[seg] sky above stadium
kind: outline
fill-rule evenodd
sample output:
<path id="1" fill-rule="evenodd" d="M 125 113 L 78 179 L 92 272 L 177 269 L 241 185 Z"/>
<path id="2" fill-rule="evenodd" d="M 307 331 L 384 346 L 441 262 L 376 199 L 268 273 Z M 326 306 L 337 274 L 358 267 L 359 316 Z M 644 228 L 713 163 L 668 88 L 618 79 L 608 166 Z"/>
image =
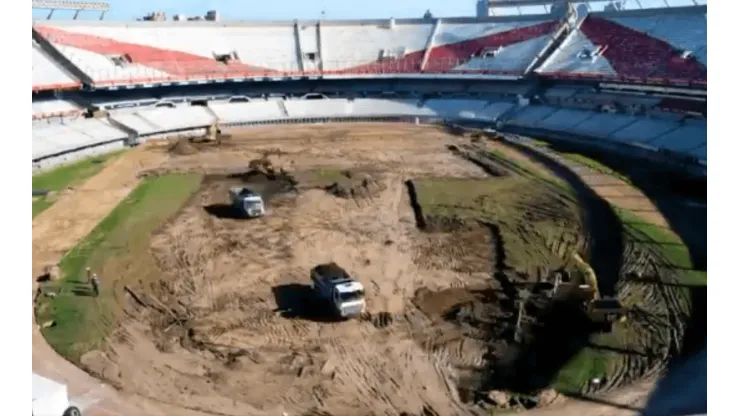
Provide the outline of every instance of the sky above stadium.
<path id="1" fill-rule="evenodd" d="M 176 14 L 182 14 L 188 16 L 203 16 L 207 10 L 218 10 L 223 20 L 286 20 L 333 19 L 406 18 L 421 18 L 428 9 L 436 17 L 465 16 L 475 16 L 476 0 L 103 0 L 110 4 L 111 9 L 106 15 L 106 20 L 133 20 L 153 11 L 163 11 L 170 17 Z M 673 6 L 690 5 L 693 0 L 639 0 L 643 7 L 656 7 L 665 6 L 665 1 Z M 66 11 L 56 11 L 54 19 L 70 19 L 74 13 Z M 542 13 L 543 7 L 522 7 L 522 13 Z M 34 10 L 34 18 L 44 19 L 49 12 L 45 10 Z M 80 14 L 80 18 L 97 19 L 99 14 L 89 12 Z M 629 8 L 636 8 L 636 0 L 627 0 Z M 595 11 L 603 7 L 604 2 L 601 6 L 594 4 Z M 706 0 L 696 0 L 700 4 L 706 4 Z M 516 8 L 509 12 L 516 14 Z"/>

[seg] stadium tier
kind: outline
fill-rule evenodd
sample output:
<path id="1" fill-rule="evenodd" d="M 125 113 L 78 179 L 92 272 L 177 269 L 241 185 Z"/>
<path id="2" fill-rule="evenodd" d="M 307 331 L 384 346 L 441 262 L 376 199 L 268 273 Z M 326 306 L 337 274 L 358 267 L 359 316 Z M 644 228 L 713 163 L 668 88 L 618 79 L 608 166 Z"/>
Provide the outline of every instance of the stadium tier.
<path id="1" fill-rule="evenodd" d="M 536 71 L 544 75 L 567 77 L 592 77 L 639 80 L 668 81 L 672 83 L 690 82 L 707 83 L 707 28 L 705 7 L 687 7 L 674 9 L 644 10 L 617 13 L 609 12 L 588 14 L 567 37 L 558 48 Z"/>
<path id="2" fill-rule="evenodd" d="M 654 9 L 583 13 L 574 9 L 561 19 L 548 15 L 475 18 L 404 19 L 291 22 L 138 21 L 134 22 L 70 21 L 36 21 L 33 26 L 33 80 L 34 100 L 34 164 L 39 167 L 61 162 L 70 154 L 117 140 L 132 145 L 143 139 L 231 125 L 373 119 L 469 121 L 504 128 L 577 136 L 593 143 L 611 143 L 669 152 L 706 161 L 706 6 Z M 99 117 L 98 121 L 87 121 L 82 115 Z"/>
<path id="3" fill-rule="evenodd" d="M 543 132 L 567 133 L 577 137 L 583 137 L 591 144 L 631 145 L 656 150 L 665 150 L 706 160 L 706 120 L 693 120 L 667 113 L 640 115 L 616 114 L 550 105 L 532 105 L 518 104 L 515 100 L 501 97 L 486 99 L 439 99 L 327 98 L 316 100 L 294 99 L 257 99 L 246 102 L 213 101 L 206 106 L 179 105 L 172 107 L 145 107 L 111 110 L 107 119 L 72 118 L 39 120 L 35 122 L 33 130 L 34 166 L 42 168 L 96 152 L 99 146 L 122 147 L 128 138 L 133 137 L 144 139 L 183 134 L 197 130 L 201 132 L 213 125 L 224 127 L 271 123 L 322 122 L 348 120 L 447 120 L 455 122 L 483 122 L 504 129 L 508 126 L 527 128 Z"/>
<path id="4" fill-rule="evenodd" d="M 520 77 L 532 72 L 551 77 L 581 77 L 676 84 L 706 83 L 706 6 L 591 13 L 576 21 L 554 20 L 546 15 L 480 19 L 470 18 L 300 22 L 291 23 L 187 22 L 37 22 L 34 26 L 34 90 L 78 85 L 83 81 L 95 86 L 294 76 L 379 76 L 393 74 L 440 74 L 449 73 Z"/>
<path id="5" fill-rule="evenodd" d="M 81 86 L 81 82 L 68 73 L 63 67 L 48 56 L 35 41 L 32 41 L 32 91 L 47 90 L 52 90 L 76 88 Z"/>
<path id="6" fill-rule="evenodd" d="M 69 65 L 79 70 L 90 83 L 98 86 L 153 82 L 300 75 L 330 75 L 441 73 L 450 72 L 522 75 L 562 26 L 561 22 L 541 17 L 508 19 L 484 22 L 473 19 L 325 22 L 305 24 L 266 25 L 206 22 L 130 22 L 125 24 L 102 22 L 46 22 L 33 25 L 36 36 L 48 41 L 48 47 L 58 52 Z"/>

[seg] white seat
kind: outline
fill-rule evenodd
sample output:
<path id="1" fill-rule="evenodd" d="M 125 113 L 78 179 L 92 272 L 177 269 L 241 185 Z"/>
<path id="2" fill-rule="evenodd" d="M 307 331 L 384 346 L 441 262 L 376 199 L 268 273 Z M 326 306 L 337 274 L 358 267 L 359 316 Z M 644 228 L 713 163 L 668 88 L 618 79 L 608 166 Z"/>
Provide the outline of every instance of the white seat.
<path id="1" fill-rule="evenodd" d="M 44 52 L 38 44 L 32 41 L 32 86 L 33 90 L 61 89 L 79 86 L 80 82 L 53 60 Z"/>

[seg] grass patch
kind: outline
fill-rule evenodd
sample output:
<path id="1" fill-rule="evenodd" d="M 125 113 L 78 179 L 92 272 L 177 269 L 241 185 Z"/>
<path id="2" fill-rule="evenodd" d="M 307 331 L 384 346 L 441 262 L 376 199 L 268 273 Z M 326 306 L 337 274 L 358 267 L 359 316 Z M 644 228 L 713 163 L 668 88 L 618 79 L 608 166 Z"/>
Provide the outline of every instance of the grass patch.
<path id="1" fill-rule="evenodd" d="M 492 220 L 503 217 L 509 217 L 514 209 L 513 198 L 510 197 L 517 188 L 528 182 L 519 176 L 499 179 L 436 178 L 414 181 L 416 187 L 418 202 L 425 216 L 434 217 L 454 217 L 462 219 L 473 219 Z M 525 197 L 526 191 L 521 197 Z"/>
<path id="2" fill-rule="evenodd" d="M 538 166 L 533 160 L 527 160 L 527 162 L 518 161 L 508 156 L 502 151 L 498 149 L 493 149 L 491 153 L 493 157 L 504 163 L 509 165 L 515 169 L 519 175 L 526 176 L 531 178 L 556 187 L 561 191 L 574 196 L 576 195 L 575 190 L 563 179 L 549 172 L 546 168 Z"/>
<path id="3" fill-rule="evenodd" d="M 631 183 L 630 179 L 624 175 L 618 172 L 598 161 L 578 153 L 560 153 L 564 158 L 587 167 L 597 172 L 615 177 L 629 184 Z"/>
<path id="4" fill-rule="evenodd" d="M 37 190 L 60 191 L 70 187 L 74 187 L 83 183 L 88 179 L 100 172 L 109 161 L 122 154 L 124 150 L 94 157 L 66 165 L 61 166 L 52 170 L 33 175 L 32 182 L 33 189 Z M 32 205 L 32 218 L 44 211 L 54 203 L 53 197 L 43 196 L 38 197 L 34 197 Z"/>
<path id="5" fill-rule="evenodd" d="M 45 197 L 34 197 L 32 204 L 32 218 L 36 216 L 42 212 L 50 207 L 53 203 L 52 199 Z"/>
<path id="6" fill-rule="evenodd" d="M 427 224 L 439 219 L 474 220 L 493 223 L 498 226 L 505 245 L 507 266 L 535 274 L 537 265 L 572 269 L 573 264 L 548 248 L 546 242 L 563 234 L 571 234 L 572 241 L 576 240 L 577 224 L 580 220 L 576 198 L 560 188 L 551 186 L 538 178 L 516 175 L 500 178 L 473 179 L 463 178 L 439 178 L 415 180 L 416 199 Z"/>
<path id="7" fill-rule="evenodd" d="M 663 227 L 653 224 L 647 222 L 628 210 L 616 207 L 613 207 L 616 213 L 623 223 L 626 233 L 636 240 L 652 244 L 657 248 L 664 258 L 671 266 L 676 268 L 679 279 L 679 283 L 689 285 L 707 285 L 707 277 L 705 271 L 692 270 L 693 264 L 689 250 L 679 237 L 665 230 Z"/>
<path id="8" fill-rule="evenodd" d="M 558 373 L 552 386 L 559 392 L 567 394 L 579 394 L 584 386 L 593 378 L 601 378 L 607 375 L 609 370 L 610 361 L 615 358 L 616 354 L 589 348 L 584 348 L 567 363 Z"/>
<path id="9" fill-rule="evenodd" d="M 546 148 L 550 147 L 550 143 L 546 142 L 546 141 L 531 139 L 530 142 L 533 146 L 538 147 Z"/>
<path id="10" fill-rule="evenodd" d="M 156 275 L 153 271 L 157 269 L 149 250 L 149 240 L 152 232 L 178 211 L 200 185 L 201 177 L 196 174 L 174 174 L 145 179 L 82 241 L 61 260 L 60 267 L 63 278 L 49 289 L 58 293 L 54 298 L 42 298 L 37 307 L 38 322 L 55 321 L 55 326 L 43 329 L 43 334 L 49 343 L 58 353 L 75 362 L 86 352 L 103 346 L 119 313 L 123 298 L 122 285 L 148 280 Z M 98 298 L 86 296 L 85 271 L 88 266 L 101 276 L 101 294 Z M 116 274 L 125 269 L 125 275 Z"/>
<path id="11" fill-rule="evenodd" d="M 693 266 L 689 250 L 678 237 L 671 233 L 666 231 L 663 227 L 647 222 L 628 210 L 613 206 L 614 211 L 620 219 L 629 238 L 655 245 L 658 251 L 671 266 L 676 267 L 676 274 L 679 279 L 678 283 L 693 286 L 703 286 L 707 284 L 706 272 L 690 270 Z M 579 393 L 581 389 L 591 378 L 602 377 L 608 374 L 610 364 L 620 356 L 616 353 L 590 348 L 584 348 L 566 365 L 561 369 L 554 380 L 553 387 L 564 393 Z M 626 328 L 620 325 L 614 328 L 613 333 L 593 335 L 591 340 L 594 344 L 620 347 L 628 335 Z M 641 298 L 623 299 L 625 305 L 645 302 Z M 687 298 L 690 296 L 687 290 Z"/>

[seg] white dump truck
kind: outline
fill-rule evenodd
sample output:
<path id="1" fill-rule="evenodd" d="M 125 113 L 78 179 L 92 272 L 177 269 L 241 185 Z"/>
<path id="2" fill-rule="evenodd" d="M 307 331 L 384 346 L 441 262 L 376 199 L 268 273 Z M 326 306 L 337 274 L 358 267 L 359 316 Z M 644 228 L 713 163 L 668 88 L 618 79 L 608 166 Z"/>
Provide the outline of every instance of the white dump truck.
<path id="1" fill-rule="evenodd" d="M 263 216 L 265 212 L 263 199 L 259 194 L 247 188 L 241 187 L 237 187 L 235 188 L 231 188 L 229 192 L 232 206 L 235 211 L 246 218 L 253 218 Z"/>
<path id="2" fill-rule="evenodd" d="M 82 414 L 79 408 L 71 404 L 69 401 L 67 386 L 33 373 L 32 376 L 32 416 L 81 416 Z"/>
<path id="3" fill-rule="evenodd" d="M 313 289 L 318 298 L 323 301 L 330 303 L 333 313 L 342 318 L 355 318 L 360 316 L 364 312 L 366 307 L 364 286 L 359 282 L 351 278 L 349 274 L 335 263 L 333 262 L 316 266 L 311 271 L 311 277 Z"/>

